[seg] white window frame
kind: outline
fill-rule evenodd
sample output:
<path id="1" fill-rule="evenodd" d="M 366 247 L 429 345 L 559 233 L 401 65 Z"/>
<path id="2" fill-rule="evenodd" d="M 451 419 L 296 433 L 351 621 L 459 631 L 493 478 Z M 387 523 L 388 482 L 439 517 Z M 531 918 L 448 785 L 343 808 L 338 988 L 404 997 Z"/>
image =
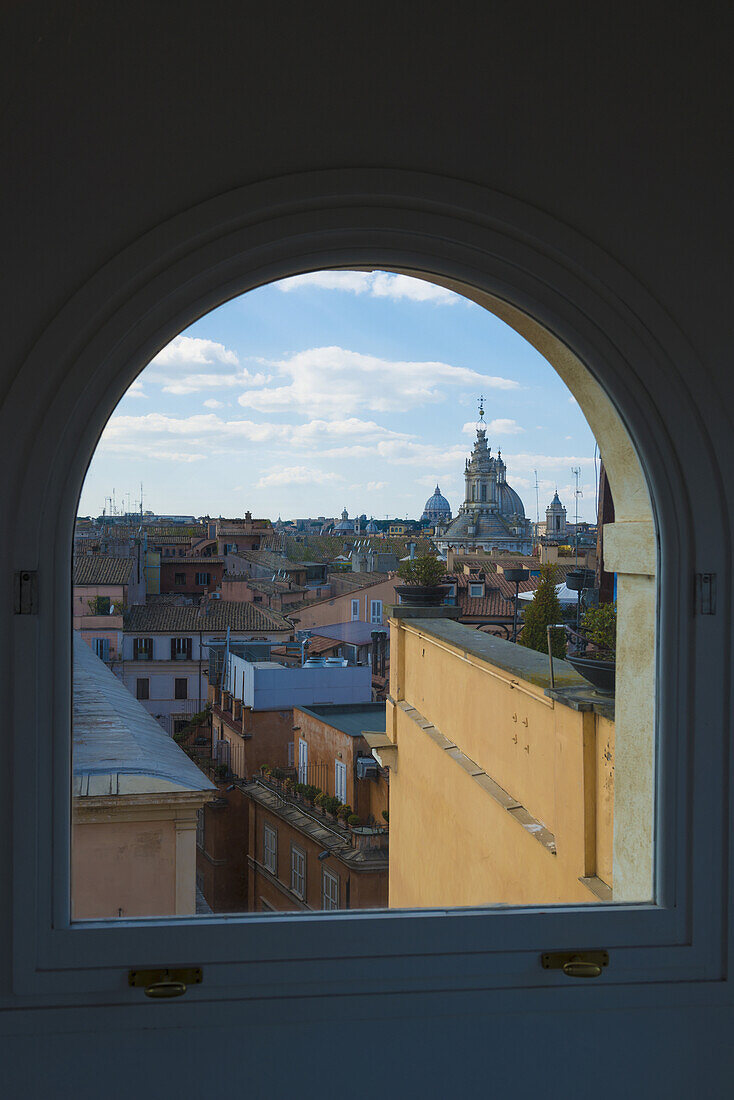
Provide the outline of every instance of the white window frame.
<path id="1" fill-rule="evenodd" d="M 308 743 L 303 739 L 299 737 L 298 746 L 299 744 L 298 763 L 298 782 L 308 782 Z"/>
<path id="2" fill-rule="evenodd" d="M 730 614 L 726 599 L 715 617 L 694 616 L 691 594 L 696 569 L 729 575 L 727 518 L 716 495 L 720 470 L 699 422 L 707 412 L 678 369 L 677 356 L 688 354 L 679 332 L 626 270 L 537 210 L 458 182 L 394 173 L 373 200 L 361 173 L 314 174 L 231 193 L 181 215 L 176 227 L 152 231 L 96 275 L 57 313 L 15 379 L 12 401 L 30 400 L 38 377 L 50 375 L 49 417 L 57 412 L 52 462 L 43 439 L 5 472 L 10 483 L 31 486 L 8 533 L 23 532 L 19 555 L 38 511 L 33 550 L 41 597 L 37 616 L 15 615 L 7 642 L 13 647 L 13 790 L 24 792 L 13 804 L 13 989 L 20 994 L 104 996 L 106 1005 L 133 1003 L 123 979 L 127 967 L 193 960 L 205 968 L 207 998 L 230 997 L 233 986 L 246 993 L 253 959 L 288 977 L 278 985 L 281 997 L 304 990 L 318 969 L 317 989 L 337 973 L 340 994 L 362 991 L 365 957 L 370 957 L 370 981 L 382 992 L 502 990 L 502 1008 L 520 1003 L 526 1011 L 598 1004 L 612 986 L 625 986 L 616 1003 L 644 1005 L 648 982 L 666 986 L 666 1005 L 705 995 L 710 1005 L 725 975 L 727 799 L 728 714 L 724 717 L 723 692 L 705 689 L 728 682 Z M 71 527 L 83 474 L 100 430 L 123 389 L 154 354 L 189 323 L 232 293 L 313 267 L 373 264 L 377 255 L 382 266 L 446 273 L 539 318 L 598 372 L 623 413 L 630 436 L 645 443 L 645 471 L 655 499 L 660 558 L 656 662 L 659 670 L 657 773 L 655 904 L 342 913 L 335 919 L 281 916 L 271 923 L 260 917 L 70 923 L 69 914 L 70 775 L 69 754 Z M 563 975 L 540 970 L 540 952 L 580 945 L 609 948 L 613 962 L 599 985 L 569 982 Z M 707 518 L 707 543 L 702 548 L 687 515 L 692 499 Z M 81 332 L 92 302 L 99 313 L 93 333 Z M 689 462 L 678 465 L 675 440 L 687 438 Z M 300 234 L 324 244 L 317 254 L 298 244 Z M 284 192 L 292 203 L 282 215 L 278 205 Z M 257 249 L 248 249 L 252 225 L 257 229 Z M 140 278 L 150 263 L 155 265 L 155 278 Z M 352 226 L 349 202 L 360 211 Z M 410 250 L 397 238 L 410 233 Z"/>
<path id="3" fill-rule="evenodd" d="M 485 587 L 484 582 L 469 582 L 469 598 L 483 598 L 485 593 Z M 473 591 L 475 589 L 479 589 L 479 592 Z"/>
<path id="4" fill-rule="evenodd" d="M 355 621 L 359 620 L 360 616 L 360 599 L 351 599 L 351 620 Z"/>
<path id="5" fill-rule="evenodd" d="M 268 823 L 263 823 L 263 866 L 272 874 L 277 876 L 277 858 L 278 836 L 277 830 Z"/>
<path id="6" fill-rule="evenodd" d="M 382 625 L 383 619 L 383 605 L 382 600 L 370 600 L 370 623 L 376 625 Z"/>
<path id="7" fill-rule="evenodd" d="M 321 906 L 323 911 L 334 911 L 340 909 L 340 880 L 339 875 L 324 867 L 322 870 L 322 875 Z"/>
<path id="8" fill-rule="evenodd" d="M 336 758 L 335 763 L 335 783 L 334 792 L 336 797 L 344 804 L 346 804 L 347 798 L 347 769 L 346 764 Z"/>
<path id="9" fill-rule="evenodd" d="M 292 843 L 290 849 L 290 889 L 300 900 L 305 900 L 307 889 L 307 861 L 306 852 L 296 845 Z"/>
<path id="10" fill-rule="evenodd" d="M 196 572 L 196 585 L 201 586 L 209 586 L 211 574 L 207 572 Z"/>

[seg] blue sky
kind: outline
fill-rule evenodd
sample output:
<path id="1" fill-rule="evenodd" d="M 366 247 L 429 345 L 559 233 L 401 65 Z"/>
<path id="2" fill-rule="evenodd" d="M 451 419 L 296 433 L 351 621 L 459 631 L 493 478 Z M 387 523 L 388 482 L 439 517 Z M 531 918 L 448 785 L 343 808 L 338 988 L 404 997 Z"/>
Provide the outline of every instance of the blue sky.
<path id="1" fill-rule="evenodd" d="M 160 513 L 265 516 L 274 519 L 338 514 L 345 506 L 351 515 L 418 517 L 437 480 L 455 513 L 463 498 L 463 463 L 472 446 L 479 393 L 484 394 L 488 439 L 494 453 L 500 448 L 507 467 L 507 481 L 519 492 L 531 520 L 536 515 L 535 474 L 538 470 L 541 519 L 556 486 L 572 520 L 574 511 L 572 466 L 582 467 L 579 518 L 594 520 L 594 438 L 577 404 L 547 361 L 509 327 L 480 307 L 433 284 L 399 275 L 343 271 L 306 274 L 249 292 L 207 314 L 163 349 L 138 377 L 109 420 L 88 472 L 80 503 L 80 515 L 98 515 L 111 494 L 138 507 L 140 481 L 144 486 L 144 507 Z"/>

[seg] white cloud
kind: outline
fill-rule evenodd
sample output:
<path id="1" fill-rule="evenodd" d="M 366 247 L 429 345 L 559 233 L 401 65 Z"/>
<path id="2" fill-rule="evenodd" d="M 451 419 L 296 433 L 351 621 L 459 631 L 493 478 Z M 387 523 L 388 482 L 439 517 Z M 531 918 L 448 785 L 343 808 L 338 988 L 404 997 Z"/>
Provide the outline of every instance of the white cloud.
<path id="1" fill-rule="evenodd" d="M 196 364 L 200 365 L 220 363 L 235 366 L 239 364 L 237 353 L 218 342 L 201 338 L 178 335 L 151 360 L 151 366 L 165 366 L 173 364 L 188 366 Z"/>
<path id="2" fill-rule="evenodd" d="M 306 415 L 343 416 L 362 408 L 372 411 L 394 411 L 444 401 L 449 390 L 454 391 L 460 387 L 516 389 L 519 384 L 511 379 L 483 375 L 471 369 L 436 361 L 392 361 L 334 346 L 307 349 L 293 354 L 290 358 L 268 364 L 286 378 L 286 384 L 269 388 L 250 389 L 238 398 L 241 406 L 262 411 L 295 409 Z"/>
<path id="3" fill-rule="evenodd" d="M 382 490 L 386 488 L 388 483 L 384 481 L 369 481 L 366 487 L 367 491 L 373 492 Z"/>
<path id="4" fill-rule="evenodd" d="M 513 419 L 499 418 L 491 421 L 486 425 L 489 439 L 497 435 L 505 435 L 518 434 L 526 431 Z M 462 433 L 472 436 L 476 433 L 477 421 L 464 423 L 462 429 Z"/>
<path id="5" fill-rule="evenodd" d="M 142 380 L 137 379 L 131 383 L 131 384 L 124 396 L 134 398 L 147 398 L 148 395 L 144 392 Z"/>
<path id="6" fill-rule="evenodd" d="M 336 271 L 318 271 L 288 278 L 275 284 L 280 291 L 287 293 L 307 288 L 338 290 L 360 295 L 396 300 L 406 300 L 443 305 L 453 305 L 462 300 L 460 295 L 425 280 L 398 274 L 383 272 Z"/>
<path id="7" fill-rule="evenodd" d="M 114 415 L 106 426 L 99 445 L 100 452 L 111 454 L 134 454 L 138 448 L 141 456 L 167 458 L 171 457 L 170 447 L 172 438 L 176 439 L 177 455 L 189 453 L 199 459 L 214 455 L 242 453 L 255 444 L 273 446 L 291 451 L 312 451 L 317 447 L 322 454 L 329 445 L 348 440 L 368 448 L 381 441 L 406 442 L 412 437 L 382 427 L 373 420 L 363 420 L 353 417 L 330 421 L 319 419 L 296 425 L 271 422 L 257 423 L 251 420 L 228 420 L 212 412 L 195 414 L 187 417 L 173 417 L 158 412 L 139 416 Z M 188 452 L 181 450 L 182 446 L 188 447 Z"/>
<path id="8" fill-rule="evenodd" d="M 283 467 L 261 477 L 257 483 L 257 488 L 262 488 L 275 485 L 310 485 L 345 480 L 342 476 L 333 472 L 329 472 L 301 466 Z"/>
<path id="9" fill-rule="evenodd" d="M 204 406 L 213 409 L 221 408 L 224 407 L 224 403 L 215 399 L 208 399 L 203 402 Z"/>
<path id="10" fill-rule="evenodd" d="M 196 337 L 178 336 L 153 358 L 145 373 L 146 381 L 162 385 L 163 392 L 175 395 L 185 395 L 200 392 L 208 389 L 249 386 L 261 387 L 270 380 L 268 375 L 260 372 L 254 374 L 240 366 L 237 352 L 216 341 Z"/>

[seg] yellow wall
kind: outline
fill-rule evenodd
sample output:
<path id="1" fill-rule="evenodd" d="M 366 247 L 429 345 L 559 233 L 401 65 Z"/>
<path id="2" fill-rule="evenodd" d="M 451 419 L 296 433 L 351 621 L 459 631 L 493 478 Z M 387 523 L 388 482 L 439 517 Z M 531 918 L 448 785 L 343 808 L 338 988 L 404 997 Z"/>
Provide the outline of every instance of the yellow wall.
<path id="1" fill-rule="evenodd" d="M 544 696 L 544 688 L 421 631 L 420 620 L 391 621 L 391 647 L 399 659 L 394 661 L 386 731 L 399 750 L 390 776 L 390 907 L 496 904 L 590 903 L 609 893 L 612 863 L 614 723 L 590 711 L 579 711 Z M 569 683 L 584 683 L 570 672 Z"/>

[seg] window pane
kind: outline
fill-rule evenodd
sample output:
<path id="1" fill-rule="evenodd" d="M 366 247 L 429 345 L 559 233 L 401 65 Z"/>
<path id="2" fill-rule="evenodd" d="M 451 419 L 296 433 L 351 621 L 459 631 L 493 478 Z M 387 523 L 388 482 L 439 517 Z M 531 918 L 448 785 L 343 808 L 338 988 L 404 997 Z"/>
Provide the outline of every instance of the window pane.
<path id="1" fill-rule="evenodd" d="M 644 477 L 615 412 L 594 439 L 580 407 L 544 359 L 492 315 L 445 292 L 408 299 L 391 301 L 391 344 L 363 346 L 364 332 L 386 332 L 385 295 L 367 289 L 394 286 L 393 276 L 365 277 L 352 350 L 331 327 L 342 273 L 329 273 L 329 287 L 306 281 L 259 289 L 191 327 L 137 380 L 150 405 L 124 398 L 90 467 L 75 532 L 73 595 L 75 646 L 73 905 L 75 918 L 153 916 L 211 910 L 219 913 L 432 906 L 585 904 L 650 900 L 653 880 L 654 701 L 657 547 Z M 105 486 L 120 483 L 131 441 L 152 456 L 145 494 L 161 511 L 121 508 Z M 306 318 L 322 336 L 298 350 Z M 487 372 L 500 347 L 504 375 Z M 307 287 L 325 307 L 312 312 Z"/>

